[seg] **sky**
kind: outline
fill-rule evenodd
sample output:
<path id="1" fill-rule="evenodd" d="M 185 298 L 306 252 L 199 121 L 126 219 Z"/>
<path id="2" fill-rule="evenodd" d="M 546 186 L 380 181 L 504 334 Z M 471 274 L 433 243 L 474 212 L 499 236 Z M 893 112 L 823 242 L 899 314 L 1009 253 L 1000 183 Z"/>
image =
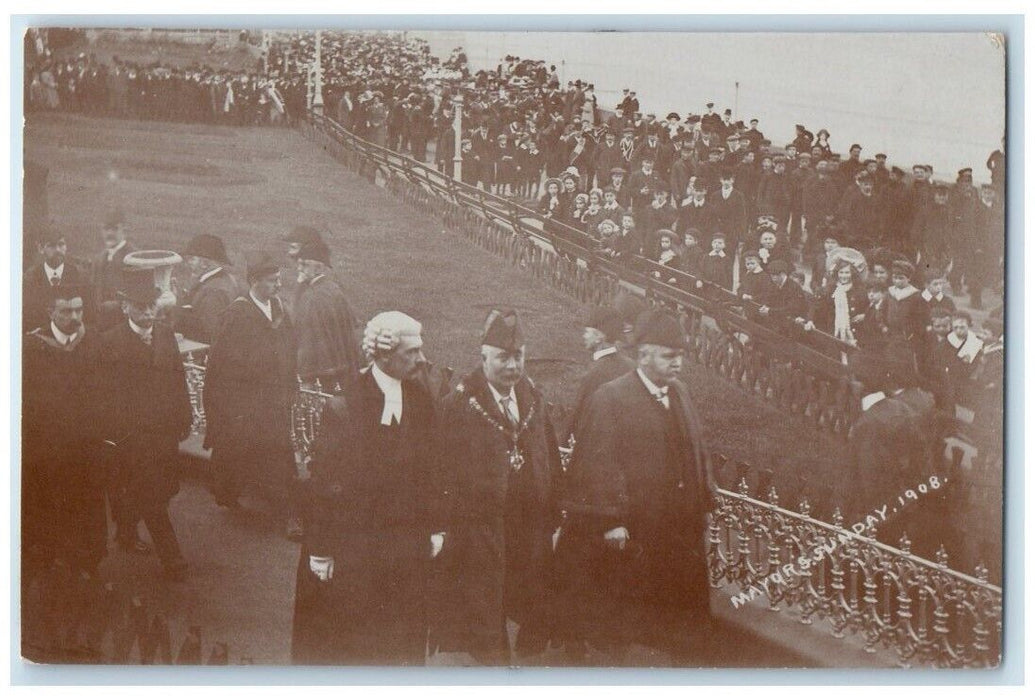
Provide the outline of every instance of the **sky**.
<path id="1" fill-rule="evenodd" d="M 409 33 L 428 40 L 433 54 L 446 58 L 454 47 L 464 45 L 472 69 L 493 68 L 505 54 L 542 59 L 557 66 L 562 82 L 579 78 L 594 83 L 599 106 L 612 109 L 626 86 L 637 91 L 643 113 L 654 111 L 661 121 L 669 111 L 703 113 L 705 103 L 715 101 L 717 111 L 735 108 L 735 119 L 759 118 L 759 128 L 775 143 L 788 143 L 794 136 L 794 123 L 804 123 L 812 132 L 827 128 L 834 151 L 846 152 L 853 142 L 863 146 L 863 159 L 881 151 L 888 154 L 890 163 L 907 169 L 915 162 L 932 164 L 937 178 L 953 180 L 958 169 L 972 166 L 977 183 L 989 180 L 985 162 L 989 153 L 998 148 L 1005 128 L 1005 51 L 992 37 L 977 33 L 815 33 L 736 33 L 718 34 L 605 32 L 593 33 L 419 31 Z"/>

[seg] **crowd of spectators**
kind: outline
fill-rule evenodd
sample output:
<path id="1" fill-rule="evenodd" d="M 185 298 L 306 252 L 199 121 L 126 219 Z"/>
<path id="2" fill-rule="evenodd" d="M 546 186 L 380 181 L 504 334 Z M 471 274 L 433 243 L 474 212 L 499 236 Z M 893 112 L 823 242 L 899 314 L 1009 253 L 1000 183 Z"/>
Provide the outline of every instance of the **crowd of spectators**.
<path id="1" fill-rule="evenodd" d="M 609 110 L 598 104 L 593 85 L 576 79 L 562 86 L 555 65 L 507 55 L 494 70 L 471 71 L 461 48 L 444 61 L 432 55 L 427 42 L 384 33 L 322 32 L 322 109 L 347 129 L 368 141 L 453 173 L 455 103 L 461 102 L 462 181 L 537 208 L 549 232 L 570 237 L 580 231 L 579 242 L 622 262 L 647 260 L 691 274 L 699 290 L 719 289 L 750 304 L 754 317 L 800 340 L 816 329 L 864 350 L 878 350 L 895 341 L 909 344 L 921 365 L 932 360 L 927 346 L 944 341 L 957 350 L 952 361 L 974 364 L 958 346 L 959 341 L 932 312 L 950 311 L 960 328 L 973 325 L 969 314 L 953 302 L 969 291 L 969 309 L 982 309 L 989 289 L 997 310 L 982 324 L 985 340 L 1000 352 L 1004 241 L 1004 154 L 998 149 L 987 159 L 992 184 L 975 187 L 972 168 L 961 168 L 954 183 L 935 182 L 931 165 L 917 163 L 907 173 L 879 152 L 864 158 L 861 144 L 851 144 L 845 157 L 834 151 L 831 133 L 796 124 L 793 140 L 775 143 L 760 129 L 760 120 L 735 121 L 731 110 L 707 101 L 701 113 L 643 113 L 634 89 L 623 89 L 621 100 Z M 117 59 L 108 67 L 85 55 L 61 62 L 45 57 L 29 73 L 28 90 L 32 107 L 147 118 L 237 124 L 295 123 L 302 118 L 314 98 L 316 34 L 303 32 L 273 36 L 253 73 L 133 65 Z M 928 370 L 945 381 L 962 373 L 942 365 Z M 965 390 L 938 388 L 939 395 L 955 395 Z"/>

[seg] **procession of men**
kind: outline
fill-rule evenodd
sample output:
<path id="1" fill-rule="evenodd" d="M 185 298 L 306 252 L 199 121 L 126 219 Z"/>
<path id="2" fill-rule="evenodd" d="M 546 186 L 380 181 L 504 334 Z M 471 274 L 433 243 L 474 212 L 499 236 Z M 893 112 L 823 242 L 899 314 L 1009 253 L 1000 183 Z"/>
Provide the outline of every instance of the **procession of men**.
<path id="1" fill-rule="evenodd" d="M 609 369 L 589 373 L 573 423 L 554 427 L 545 399 L 524 371 L 528 351 L 523 321 L 514 309 L 493 308 L 481 328 L 481 363 L 457 380 L 445 396 L 431 390 L 420 321 L 398 311 L 379 312 L 361 330 L 332 268 L 331 250 L 315 228 L 299 226 L 286 236 L 300 286 L 290 305 L 281 299 L 281 266 L 271 253 L 248 257 L 244 286 L 236 280 L 224 240 L 211 234 L 196 235 L 182 250 L 185 285 L 176 306 L 164 305 L 152 270 L 110 263 L 130 243 L 124 214 L 116 211 L 105 222 L 92 277 L 66 256 L 64 241 L 47 225 L 36 231 L 42 263 L 26 273 L 26 310 L 45 321 L 25 335 L 27 416 L 23 581 L 37 587 L 61 567 L 94 581 L 112 543 L 130 556 L 158 556 L 164 575 L 173 585 L 191 576 L 168 510 L 182 478 L 178 446 L 192 428 L 192 411 L 177 337 L 209 344 L 204 395 L 205 447 L 211 448 L 212 505 L 238 511 L 247 492 L 263 498 L 285 536 L 301 543 L 291 658 L 299 664 L 424 664 L 430 652 L 462 652 L 484 665 L 509 665 L 563 644 L 574 663 L 584 659 L 590 644 L 621 664 L 631 643 L 658 646 L 680 664 L 695 662 L 680 630 L 702 629 L 709 615 L 703 519 L 713 503 L 707 451 L 689 394 L 678 378 L 687 339 L 675 316 L 643 308 L 629 337 L 619 308 L 592 308 L 583 332 L 588 347 Z M 299 379 L 334 383 L 305 474 L 291 446 L 291 409 Z M 603 566 L 623 580 L 650 579 L 650 586 L 632 586 L 616 599 L 599 594 L 592 572 Z M 59 589 L 42 586 L 37 600 L 42 609 L 58 604 Z M 568 472 L 563 466 L 561 444 L 577 445 Z M 63 272 L 44 286 L 35 282 L 39 269 Z M 576 619 L 562 612 L 571 596 L 582 599 Z M 645 458 L 659 466 L 655 476 L 638 473 Z M 662 618 L 675 625 L 659 638 L 655 627 Z M 80 538 L 67 542 L 56 535 L 69 530 Z M 617 416 L 640 416 L 628 426 Z"/>
<path id="2" fill-rule="evenodd" d="M 41 662 L 100 662 L 99 639 L 60 631 L 69 610 L 88 611 L 102 597 L 105 564 L 117 556 L 176 596 L 200 577 L 189 539 L 214 522 L 258 523 L 265 541 L 292 548 L 291 572 L 267 566 L 291 590 L 290 661 L 298 665 L 421 666 L 450 653 L 481 666 L 537 665 L 558 649 L 571 665 L 634 665 L 643 647 L 663 655 L 656 665 L 703 666 L 715 660 L 711 568 L 717 553 L 707 534 L 720 503 L 705 424 L 687 366 L 695 350 L 687 311 L 630 285 L 568 319 L 586 354 L 569 409 L 556 411 L 528 368 L 540 355 L 538 318 L 506 293 L 463 318 L 398 307 L 375 283 L 356 306 L 360 288 L 346 270 L 345 236 L 299 217 L 255 249 L 242 236 L 205 232 L 180 237 L 166 277 L 147 264 L 151 253 L 132 212 L 112 205 L 91 226 L 97 249 L 70 251 L 63 232 L 44 216 L 28 223 L 23 295 L 22 617 L 40 624 L 23 636 L 23 656 Z M 822 332 L 843 344 L 846 414 L 846 469 L 831 477 L 849 519 L 935 473 L 939 455 L 971 393 L 988 406 L 1002 399 L 1002 307 L 976 316 L 962 307 L 965 287 L 972 311 L 1001 302 L 1004 216 L 1003 153 L 988 158 L 994 184 L 976 188 L 971 168 L 960 169 L 954 186 L 934 182 L 931 166 L 914 165 L 912 177 L 854 143 L 843 160 L 832 152 L 825 129 L 814 135 L 802 124 L 785 147 L 708 101 L 702 114 L 643 115 L 635 90 L 626 89 L 611 115 L 601 120 L 593 85 L 574 80 L 563 90 L 553 65 L 509 55 L 496 71 L 469 72 L 460 55 L 443 67 L 471 79 L 467 91 L 422 80 L 432 62 L 425 44 L 385 36 L 331 35 L 325 106 L 347 131 L 376 145 L 451 169 L 455 140 L 451 99 L 465 94 L 460 134 L 464 182 L 537 208 L 545 238 L 585 245 L 587 270 L 604 260 L 619 273 L 641 263 L 658 279 L 805 348 Z M 27 88 L 32 109 L 240 126 L 294 123 L 306 116 L 303 71 L 317 51 L 311 36 L 300 33 L 272 43 L 263 54 L 262 76 L 196 67 L 182 72 L 84 56 L 34 67 Z M 462 331 L 469 365 L 439 382 L 445 328 Z M 206 517 L 176 518 L 175 500 L 199 454 L 205 469 L 190 472 Z M 900 527 L 917 513 L 905 509 L 880 527 Z M 723 337 L 747 347 L 754 339 L 719 326 Z M 1001 413 L 971 421 L 1001 431 Z M 935 511 L 949 517 L 952 503 L 943 497 Z"/>

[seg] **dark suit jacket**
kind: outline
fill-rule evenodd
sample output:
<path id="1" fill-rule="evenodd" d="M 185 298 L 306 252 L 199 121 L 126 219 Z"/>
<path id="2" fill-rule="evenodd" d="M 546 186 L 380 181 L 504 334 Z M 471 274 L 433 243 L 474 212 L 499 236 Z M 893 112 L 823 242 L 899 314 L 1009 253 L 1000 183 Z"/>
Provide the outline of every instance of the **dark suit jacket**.
<path id="1" fill-rule="evenodd" d="M 177 330 L 187 338 L 210 345 L 218 335 L 221 328 L 226 310 L 234 300 L 241 294 L 242 290 L 237 280 L 224 268 L 203 282 L 194 286 L 187 295 L 183 305 L 191 308 L 181 308 L 177 318 Z"/>
<path id="2" fill-rule="evenodd" d="M 577 440 L 580 427 L 580 421 L 586 409 L 589 399 L 599 387 L 635 369 L 635 362 L 617 350 L 593 362 L 579 386 L 568 428 L 564 434 L 574 433 Z"/>

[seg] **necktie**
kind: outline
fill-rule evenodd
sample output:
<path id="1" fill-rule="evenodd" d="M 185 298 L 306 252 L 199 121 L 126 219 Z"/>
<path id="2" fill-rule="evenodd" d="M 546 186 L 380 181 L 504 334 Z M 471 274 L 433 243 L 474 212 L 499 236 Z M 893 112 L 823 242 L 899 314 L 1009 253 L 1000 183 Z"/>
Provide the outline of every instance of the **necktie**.
<path id="1" fill-rule="evenodd" d="M 152 343 L 152 332 L 149 330 L 144 332 L 144 333 L 140 335 L 141 340 L 147 345 L 150 346 Z"/>
<path id="2" fill-rule="evenodd" d="M 57 275 L 55 273 L 55 275 L 51 277 L 50 281 L 51 285 L 55 287 L 60 285 L 61 281 L 61 278 Z"/>
<path id="3" fill-rule="evenodd" d="M 516 417 L 510 407 L 511 401 L 510 397 L 502 397 L 500 400 L 500 404 L 504 415 L 512 428 L 516 427 L 518 422 Z"/>
<path id="4" fill-rule="evenodd" d="M 670 408 L 669 407 L 667 392 L 667 387 L 661 387 L 658 391 L 653 393 L 654 399 L 666 409 Z"/>

